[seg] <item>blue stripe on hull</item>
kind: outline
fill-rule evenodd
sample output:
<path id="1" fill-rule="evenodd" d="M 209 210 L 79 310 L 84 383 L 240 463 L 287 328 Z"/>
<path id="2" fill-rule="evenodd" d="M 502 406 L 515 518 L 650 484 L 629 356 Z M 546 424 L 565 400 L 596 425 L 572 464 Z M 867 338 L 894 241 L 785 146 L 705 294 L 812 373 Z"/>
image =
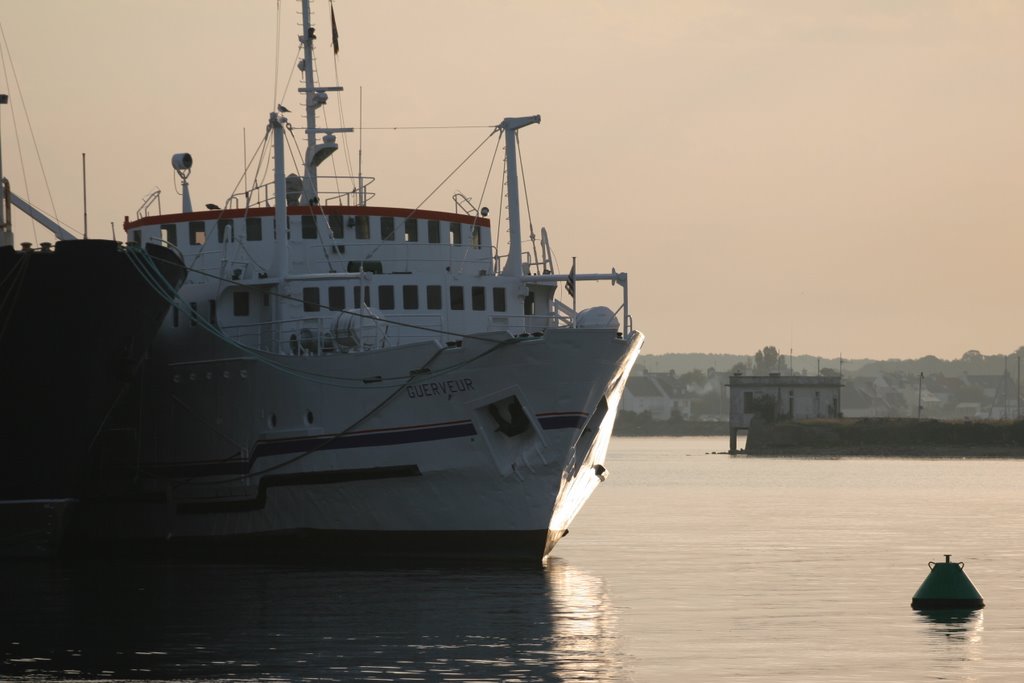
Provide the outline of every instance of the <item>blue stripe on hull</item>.
<path id="1" fill-rule="evenodd" d="M 267 441 L 258 442 L 253 449 L 249 459 L 207 463 L 194 463 L 164 466 L 152 466 L 152 470 L 166 477 L 186 477 L 228 475 L 243 475 L 250 471 L 254 462 L 259 458 L 278 455 L 299 455 L 303 453 L 322 450 L 335 450 L 409 444 L 475 436 L 477 432 L 471 421 L 416 427 Z M 538 421 L 544 430 L 579 428 L 586 424 L 587 415 L 582 413 L 563 413 L 538 416 Z"/>

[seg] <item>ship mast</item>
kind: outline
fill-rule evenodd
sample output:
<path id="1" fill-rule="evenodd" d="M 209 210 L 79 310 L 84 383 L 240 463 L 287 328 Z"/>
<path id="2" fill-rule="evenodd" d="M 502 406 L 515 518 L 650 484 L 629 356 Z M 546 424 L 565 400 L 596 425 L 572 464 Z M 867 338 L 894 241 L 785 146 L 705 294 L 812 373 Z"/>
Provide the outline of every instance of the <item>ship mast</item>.
<path id="1" fill-rule="evenodd" d="M 525 117 L 514 117 L 504 119 L 497 127 L 505 132 L 509 225 L 509 254 L 502 274 L 507 276 L 518 277 L 523 276 L 522 242 L 519 209 L 518 175 L 516 149 L 516 134 L 519 129 L 532 124 L 539 123 L 541 119 L 540 115 Z"/>
<path id="2" fill-rule="evenodd" d="M 317 167 L 338 149 L 335 133 L 344 133 L 351 132 L 352 128 L 316 128 L 316 110 L 328 101 L 328 92 L 339 92 L 344 89 L 340 86 L 327 87 L 315 85 L 314 62 L 314 42 L 316 38 L 315 28 L 312 26 L 309 0 L 302 0 L 302 33 L 299 38 L 303 54 L 299 67 L 303 74 L 303 86 L 298 90 L 304 97 L 307 144 L 303 173 L 303 204 L 319 204 Z M 318 133 L 323 135 L 321 143 L 317 141 Z"/>

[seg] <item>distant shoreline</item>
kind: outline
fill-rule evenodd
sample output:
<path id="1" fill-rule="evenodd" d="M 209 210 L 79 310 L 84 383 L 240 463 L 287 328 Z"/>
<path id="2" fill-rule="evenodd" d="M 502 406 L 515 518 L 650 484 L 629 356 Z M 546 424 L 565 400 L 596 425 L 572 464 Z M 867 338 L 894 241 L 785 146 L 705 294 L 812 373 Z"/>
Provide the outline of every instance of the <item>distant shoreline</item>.
<path id="1" fill-rule="evenodd" d="M 1024 421 L 951 421 L 881 418 L 768 422 L 756 420 L 751 424 L 743 454 L 753 456 L 829 457 L 834 456 L 953 458 L 996 458 L 1009 459 L 1024 458 Z"/>

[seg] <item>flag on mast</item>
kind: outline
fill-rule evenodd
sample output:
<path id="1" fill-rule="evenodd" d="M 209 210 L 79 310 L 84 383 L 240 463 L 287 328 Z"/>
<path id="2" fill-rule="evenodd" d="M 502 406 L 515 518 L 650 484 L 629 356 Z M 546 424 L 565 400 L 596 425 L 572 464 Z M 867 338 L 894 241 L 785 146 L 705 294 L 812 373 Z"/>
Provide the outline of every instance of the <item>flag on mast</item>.
<path id="1" fill-rule="evenodd" d="M 330 6 L 331 11 L 332 45 L 334 54 L 337 55 L 340 49 L 338 29 L 336 25 L 333 1 Z"/>
<path id="2" fill-rule="evenodd" d="M 566 290 L 575 302 L 576 296 L 576 257 L 573 257 L 573 264 L 566 282 Z"/>

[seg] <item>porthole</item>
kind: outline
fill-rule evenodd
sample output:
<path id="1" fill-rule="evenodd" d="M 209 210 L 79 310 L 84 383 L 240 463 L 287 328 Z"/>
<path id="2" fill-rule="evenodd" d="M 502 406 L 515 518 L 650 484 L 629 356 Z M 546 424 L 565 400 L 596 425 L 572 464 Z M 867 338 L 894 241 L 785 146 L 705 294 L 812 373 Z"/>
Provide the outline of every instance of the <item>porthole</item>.
<path id="1" fill-rule="evenodd" d="M 308 425 L 312 425 L 314 421 L 314 416 L 312 411 L 307 411 L 305 418 L 306 420 L 306 424 Z"/>
<path id="2" fill-rule="evenodd" d="M 271 428 L 275 428 L 277 424 L 277 421 L 276 414 L 272 412 L 268 418 L 268 424 Z"/>

